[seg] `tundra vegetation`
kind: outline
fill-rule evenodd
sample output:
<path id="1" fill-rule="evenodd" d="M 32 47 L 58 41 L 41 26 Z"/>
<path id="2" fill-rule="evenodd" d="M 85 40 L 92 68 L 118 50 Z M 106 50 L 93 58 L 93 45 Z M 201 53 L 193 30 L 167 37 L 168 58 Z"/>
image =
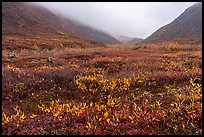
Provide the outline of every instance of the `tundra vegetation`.
<path id="1" fill-rule="evenodd" d="M 98 47 L 74 46 L 64 43 L 53 45 L 46 44 L 42 45 L 36 44 L 32 46 L 27 46 L 41 40 L 46 43 L 45 38 L 39 37 L 24 40 L 18 39 L 4 38 L 2 41 L 8 45 L 2 49 L 2 134 L 7 135 L 21 134 L 32 135 L 43 134 L 50 135 L 85 135 L 89 134 L 102 135 L 168 135 L 172 134 L 177 135 L 202 135 L 202 52 L 201 45 L 181 45 L 172 43 L 145 45 L 134 45 L 130 46 L 112 45 Z M 16 43 L 15 49 L 10 48 Z M 16 56 L 11 59 L 10 55 Z M 56 37 L 55 41 L 59 41 Z"/>

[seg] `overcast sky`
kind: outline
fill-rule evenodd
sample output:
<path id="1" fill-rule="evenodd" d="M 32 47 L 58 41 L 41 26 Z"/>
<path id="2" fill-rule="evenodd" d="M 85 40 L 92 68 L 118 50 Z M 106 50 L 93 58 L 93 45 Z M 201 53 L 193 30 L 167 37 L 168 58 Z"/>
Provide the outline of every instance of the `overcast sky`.
<path id="1" fill-rule="evenodd" d="M 40 4 L 50 9 L 54 12 L 58 14 L 62 14 L 71 18 L 77 20 L 82 23 L 93 27 L 108 33 L 115 36 L 123 35 L 133 37 L 145 38 L 151 35 L 155 31 L 161 27 L 169 23 L 179 16 L 184 10 L 194 4 L 196 2 L 111 2 L 54 2 L 37 2 Z"/>

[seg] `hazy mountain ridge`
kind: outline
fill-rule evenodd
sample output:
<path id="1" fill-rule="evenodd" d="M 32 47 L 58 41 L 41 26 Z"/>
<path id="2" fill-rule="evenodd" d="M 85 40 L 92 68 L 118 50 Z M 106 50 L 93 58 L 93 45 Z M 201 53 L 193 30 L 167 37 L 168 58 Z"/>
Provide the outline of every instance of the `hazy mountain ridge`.
<path id="1" fill-rule="evenodd" d="M 170 23 L 162 27 L 156 31 L 151 35 L 149 37 L 142 41 L 142 43 L 154 43 L 166 41 L 174 41 L 172 40 L 179 41 L 191 41 L 202 42 L 202 3 L 198 2 L 200 3 L 196 3 L 192 6 L 188 8 L 177 18 Z"/>
<path id="2" fill-rule="evenodd" d="M 136 44 L 142 41 L 143 40 L 145 39 L 139 38 L 135 38 L 133 39 L 129 41 L 128 40 L 128 44 Z"/>
<path id="3" fill-rule="evenodd" d="M 203 3 L 199 2 L 188 8 L 178 17 L 170 23 L 162 27 L 156 31 L 154 33 L 144 40 L 139 38 L 134 38 L 126 36 L 120 36 L 116 38 L 112 37 L 112 36 L 89 26 L 82 25 L 81 22 L 77 23 L 68 18 L 63 17 L 55 14 L 51 11 L 46 8 L 36 4 L 25 3 L 21 2 L 2 2 L 2 34 L 5 35 L 54 35 L 52 36 L 59 35 L 69 35 L 77 37 L 81 37 L 96 41 L 101 42 L 105 44 L 116 44 L 121 42 L 126 44 L 147 43 L 155 43 L 168 41 L 191 42 L 198 43 L 202 42 L 202 4 Z"/>
<path id="4" fill-rule="evenodd" d="M 80 25 L 77 25 L 72 21 L 70 19 L 61 17 L 56 15 L 44 7 L 40 6 L 41 5 L 27 3 L 17 2 L 3 2 L 2 5 L 2 34 L 5 35 L 58 35 L 70 35 L 82 37 L 86 38 L 107 44 L 112 44 L 119 43 L 116 39 L 109 35 L 103 32 L 95 30 L 89 27 Z"/>
<path id="5" fill-rule="evenodd" d="M 126 43 L 132 40 L 134 38 L 132 37 L 127 36 L 121 35 L 117 37 L 118 40 L 123 43 Z"/>

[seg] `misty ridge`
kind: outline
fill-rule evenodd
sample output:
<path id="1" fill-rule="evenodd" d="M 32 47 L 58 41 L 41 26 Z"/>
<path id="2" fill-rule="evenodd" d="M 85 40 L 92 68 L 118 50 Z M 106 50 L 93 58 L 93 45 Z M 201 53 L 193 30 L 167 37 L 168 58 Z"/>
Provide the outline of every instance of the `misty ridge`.
<path id="1" fill-rule="evenodd" d="M 187 3 L 180 5 L 177 3 L 173 3 L 172 5 L 169 3 L 166 4 L 162 3 L 150 4 L 152 3 L 139 3 L 135 2 L 137 3 L 132 3 L 131 2 L 132 6 L 127 5 L 130 3 L 93 3 L 72 3 L 64 4 L 64 6 L 61 4 L 51 5 L 53 4 L 37 3 L 41 5 L 48 8 L 55 13 L 63 15 L 64 17 L 66 16 L 72 19 L 80 21 L 80 22 L 88 25 L 95 29 L 99 29 L 117 38 L 121 35 L 125 35 L 129 36 L 133 37 L 146 38 L 152 33 L 161 27 L 171 22 L 183 12 L 186 8 L 191 7 L 186 5 L 189 5 L 193 3 Z M 127 35 L 128 31 L 136 34 L 129 34 Z M 154 26 L 156 23 L 161 25 Z M 200 18 L 202 16 L 196 15 Z M 141 33 L 146 33 L 146 37 L 145 35 Z M 182 7 L 186 7 L 183 10 Z M 121 10 L 115 10 L 119 8 Z M 163 9 L 168 9 L 169 13 L 168 11 Z M 98 15 L 102 15 L 99 18 Z"/>
<path id="2" fill-rule="evenodd" d="M 135 7 L 129 5 L 125 3 L 124 6 L 119 3 L 80 3 L 31 3 L 24 3 L 28 6 L 32 6 L 37 8 L 35 9 L 42 11 L 44 15 L 43 18 L 50 22 L 54 19 L 51 18 L 51 13 L 55 18 L 55 23 L 53 20 L 52 23 L 56 25 L 52 28 L 60 28 L 62 32 L 64 31 L 72 35 L 91 38 L 92 40 L 96 40 L 103 43 L 107 44 L 122 43 L 132 43 L 132 44 L 140 42 L 145 39 L 145 34 L 148 42 L 150 38 L 158 28 L 166 26 L 170 22 L 172 25 L 168 25 L 170 30 L 172 34 L 178 35 L 188 33 L 189 35 L 193 34 L 201 36 L 201 30 L 202 14 L 201 9 L 196 9 L 198 13 L 194 13 L 191 15 L 187 15 L 177 22 L 178 25 L 182 24 L 183 27 L 177 27 L 180 28 L 177 33 L 176 31 L 175 24 L 172 24 L 171 21 L 175 19 L 175 15 L 179 16 L 179 12 L 176 12 L 180 7 L 180 14 L 185 8 L 182 9 L 181 7 L 190 7 L 186 5 L 189 5 L 193 3 L 186 3 L 182 5 L 170 4 L 159 3 L 157 4 L 150 4 L 146 6 L 142 3 L 133 3 Z M 190 33 L 189 26 L 192 21 L 200 23 L 193 25 L 198 27 L 192 31 L 195 31 Z M 174 9 L 175 13 L 169 12 L 165 14 L 164 6 Z M 114 12 L 114 7 L 116 9 L 121 8 L 122 13 L 121 11 Z M 136 9 L 137 5 L 141 6 L 134 13 L 134 9 Z M 193 5 L 200 5 L 201 8 L 203 3 L 197 3 Z M 194 15 L 193 14 L 196 14 L 197 19 L 193 19 Z M 138 11 L 142 12 L 141 15 L 137 15 Z M 172 37 L 169 32 L 167 37 Z M 53 27 L 50 25 L 48 29 L 49 30 Z M 160 14 L 163 9 L 164 13 L 160 15 Z M 35 16 L 32 12 L 30 16 Z M 195 34 L 198 30 L 200 34 Z M 101 9 L 105 7 L 109 7 L 110 8 Z M 41 24 L 42 27 L 47 24 Z M 33 17 L 33 23 L 38 21 L 34 21 Z M 141 9 L 145 7 L 147 9 Z M 155 10 L 156 7 L 159 10 Z M 187 30 L 185 32 L 181 30 Z M 160 36 L 156 36 L 157 38 Z M 38 20 L 39 18 L 35 19 Z M 146 19 L 151 18 L 148 20 Z"/>
<path id="3" fill-rule="evenodd" d="M 78 2 L 55 3 L 47 2 L 2 2 L 2 135 L 202 135 L 202 28 L 202 2 L 158 2 L 152 3 L 136 2 L 132 3 L 126 2 L 122 3 Z"/>

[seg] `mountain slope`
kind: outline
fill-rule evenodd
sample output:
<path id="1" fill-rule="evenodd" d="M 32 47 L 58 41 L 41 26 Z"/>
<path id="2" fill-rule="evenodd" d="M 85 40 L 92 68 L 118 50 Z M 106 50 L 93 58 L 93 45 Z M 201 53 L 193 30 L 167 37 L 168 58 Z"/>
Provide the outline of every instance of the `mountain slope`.
<path id="1" fill-rule="evenodd" d="M 123 43 L 126 43 L 133 39 L 132 37 L 120 35 L 120 36 L 117 37 L 117 41 L 118 40 Z"/>
<path id="2" fill-rule="evenodd" d="M 128 44 L 135 44 L 143 40 L 144 39 L 139 38 L 135 38 L 127 36 L 126 36 L 121 35 L 117 37 L 117 40 L 123 43 Z"/>
<path id="3" fill-rule="evenodd" d="M 101 31 L 93 29 L 91 27 L 83 25 L 78 25 L 77 34 L 79 34 L 79 36 L 86 37 L 92 40 L 93 40 L 104 43 L 105 44 L 114 44 L 121 43 L 113 37 Z"/>
<path id="4" fill-rule="evenodd" d="M 140 38 L 135 38 L 127 42 L 129 44 L 135 44 L 140 42 L 144 39 Z"/>
<path id="5" fill-rule="evenodd" d="M 165 25 L 155 32 L 150 36 L 143 41 L 141 42 L 144 43 L 154 43 L 166 41 L 173 41 L 171 40 L 179 41 L 183 41 L 181 42 L 188 41 L 192 41 L 196 42 L 201 43 L 202 39 L 202 3 L 198 2 L 200 3 L 195 3 L 195 4 L 188 8 L 177 18 L 169 24 Z"/>
<path id="6" fill-rule="evenodd" d="M 36 4 L 25 3 L 21 2 L 3 2 L 2 5 L 2 34 L 5 35 L 69 35 L 82 37 L 100 42 L 101 42 L 105 44 L 112 44 L 119 43 L 118 41 L 111 36 L 107 34 L 82 25 L 76 25 L 74 22 L 67 18 L 66 19 L 62 17 L 56 15 L 44 7 L 42 7 Z"/>

